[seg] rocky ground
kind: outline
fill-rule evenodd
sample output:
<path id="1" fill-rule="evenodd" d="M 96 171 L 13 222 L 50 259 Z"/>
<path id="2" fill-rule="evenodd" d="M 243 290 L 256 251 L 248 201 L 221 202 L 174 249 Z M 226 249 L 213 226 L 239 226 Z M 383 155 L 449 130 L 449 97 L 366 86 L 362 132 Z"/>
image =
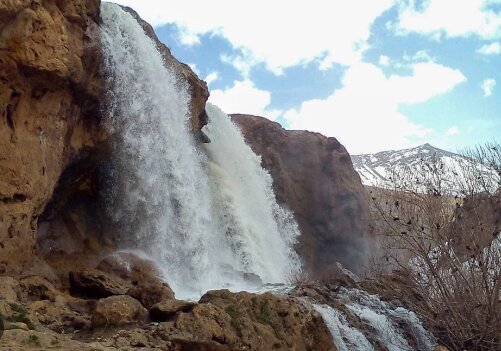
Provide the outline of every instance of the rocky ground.
<path id="1" fill-rule="evenodd" d="M 244 292 L 232 293 L 226 290 L 210 291 L 197 302 L 176 300 L 174 294 L 167 284 L 159 279 L 152 264 L 131 254 L 121 254 L 106 257 L 94 268 L 71 272 L 67 276 L 53 281 L 34 275 L 16 277 L 0 276 L 0 312 L 5 324 L 0 346 L 1 350 L 137 350 L 321 350 L 335 350 L 330 334 L 320 315 L 299 299 L 292 296 L 277 297 L 269 293 L 258 295 Z"/>

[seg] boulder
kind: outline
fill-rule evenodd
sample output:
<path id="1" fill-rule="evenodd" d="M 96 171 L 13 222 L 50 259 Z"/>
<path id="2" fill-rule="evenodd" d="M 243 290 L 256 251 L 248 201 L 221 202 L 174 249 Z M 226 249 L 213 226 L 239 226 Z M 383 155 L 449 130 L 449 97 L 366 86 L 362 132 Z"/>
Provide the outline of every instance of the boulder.
<path id="1" fill-rule="evenodd" d="M 164 284 L 139 283 L 128 290 L 126 294 L 140 301 L 142 305 L 149 309 L 154 305 L 165 301 L 174 299 L 174 294 L 168 285 Z"/>
<path id="2" fill-rule="evenodd" d="M 76 272 L 70 272 L 69 276 L 70 288 L 71 294 L 93 298 L 101 298 L 116 295 L 124 295 L 132 287 L 129 283 L 122 279 L 94 269 L 88 269 Z"/>
<path id="3" fill-rule="evenodd" d="M 125 293 L 128 295 L 140 301 L 146 308 L 150 308 L 154 304 L 161 302 L 165 300 L 174 299 L 174 293 L 167 283 L 160 278 L 160 274 L 154 263 L 148 259 L 142 258 L 130 252 L 120 252 L 107 256 L 101 260 L 97 267 L 99 269 L 110 274 L 117 276 L 131 284 L 133 286 Z"/>
<path id="4" fill-rule="evenodd" d="M 165 321 L 169 320 L 173 317 L 180 312 L 187 312 L 192 310 L 197 303 L 179 300 L 168 300 L 156 304 L 152 306 L 149 310 L 152 320 L 157 321 Z"/>
<path id="5" fill-rule="evenodd" d="M 140 302 L 129 296 L 125 295 L 121 295 L 117 296 L 112 296 L 101 299 L 97 302 L 96 307 L 92 315 L 92 327 L 113 326 L 120 326 L 138 322 L 145 322 L 148 317 L 148 311 L 142 306 Z"/>

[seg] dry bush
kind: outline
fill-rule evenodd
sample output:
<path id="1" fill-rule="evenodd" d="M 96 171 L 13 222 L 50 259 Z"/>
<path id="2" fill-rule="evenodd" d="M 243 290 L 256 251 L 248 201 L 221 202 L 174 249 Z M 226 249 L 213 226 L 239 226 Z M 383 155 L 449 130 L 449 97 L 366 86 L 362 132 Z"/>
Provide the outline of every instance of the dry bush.
<path id="1" fill-rule="evenodd" d="M 500 187 L 501 145 L 489 144 L 465 151 L 466 156 L 478 162 L 476 167 L 466 162 L 460 169 L 451 169 L 439 159 L 433 157 L 422 159 L 417 171 L 403 169 L 392 175 L 392 189 L 371 189 L 374 230 L 379 237 L 380 252 L 371 261 L 371 267 L 376 274 L 398 272 L 398 279 L 393 279 L 388 286 L 381 288 L 400 292 L 400 296 L 424 321 L 434 331 L 440 342 L 455 350 L 501 350 L 501 298 L 500 294 L 501 284 L 501 191 Z"/>

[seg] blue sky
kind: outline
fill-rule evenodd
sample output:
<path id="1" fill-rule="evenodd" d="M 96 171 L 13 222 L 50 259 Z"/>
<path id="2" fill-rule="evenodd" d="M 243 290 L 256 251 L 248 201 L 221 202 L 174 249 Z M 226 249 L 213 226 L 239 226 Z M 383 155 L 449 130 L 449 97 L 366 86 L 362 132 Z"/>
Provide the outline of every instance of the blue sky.
<path id="1" fill-rule="evenodd" d="M 208 82 L 211 95 L 210 101 L 229 113 L 244 113 L 260 115 L 281 123 L 285 128 L 310 130 L 335 137 L 343 143 L 350 153 L 364 153 L 415 146 L 426 142 L 453 151 L 482 142 L 500 140 L 501 126 L 501 0 L 373 0 L 245 1 L 225 0 L 201 1 L 121 0 L 117 2 L 130 6 L 155 27 L 158 36 L 181 61 L 190 64 L 200 77 Z"/>

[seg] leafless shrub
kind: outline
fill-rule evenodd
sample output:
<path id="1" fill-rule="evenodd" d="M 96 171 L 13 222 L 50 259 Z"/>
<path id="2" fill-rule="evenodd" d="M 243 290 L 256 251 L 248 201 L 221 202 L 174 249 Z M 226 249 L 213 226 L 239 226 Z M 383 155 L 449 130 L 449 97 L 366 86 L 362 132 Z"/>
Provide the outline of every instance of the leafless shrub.
<path id="1" fill-rule="evenodd" d="M 403 169 L 391 176 L 392 189 L 371 189 L 374 230 L 379 237 L 380 252 L 371 259 L 371 267 L 376 274 L 398 272 L 398 279 L 394 279 L 385 288 L 400 292 L 400 296 L 432 329 L 441 342 L 455 350 L 500 350 L 501 340 L 500 330 L 501 322 L 501 239 L 499 235 L 501 228 L 501 192 L 500 187 L 501 145 L 492 143 L 465 151 L 465 156 L 477 163 L 465 162 L 460 169 L 451 169 L 449 165 L 436 158 L 422 159 L 417 170 Z"/>

